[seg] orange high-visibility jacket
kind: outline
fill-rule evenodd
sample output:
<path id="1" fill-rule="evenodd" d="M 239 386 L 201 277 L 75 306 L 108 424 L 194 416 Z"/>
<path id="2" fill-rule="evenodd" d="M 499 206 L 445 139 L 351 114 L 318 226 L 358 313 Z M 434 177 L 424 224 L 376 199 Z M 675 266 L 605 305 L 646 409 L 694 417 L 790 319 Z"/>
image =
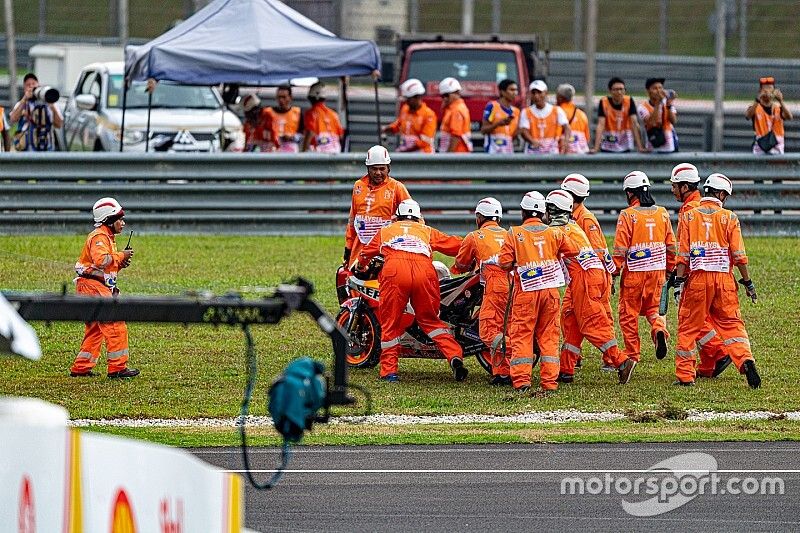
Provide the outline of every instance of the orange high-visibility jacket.
<path id="1" fill-rule="evenodd" d="M 564 111 L 568 120 L 572 136 L 569 140 L 567 153 L 587 153 L 589 149 L 590 130 L 587 115 L 571 102 L 565 102 L 559 105 Z"/>
<path id="2" fill-rule="evenodd" d="M 660 270 L 673 271 L 676 261 L 676 244 L 668 212 L 661 206 L 642 207 L 637 203 L 623 210 L 619 215 L 614 245 L 613 258 L 617 268 L 626 268 L 630 271 L 649 271 Z"/>
<path id="3" fill-rule="evenodd" d="M 605 122 L 604 138 L 601 141 L 601 149 L 614 152 L 625 151 L 632 149 L 634 145 L 631 117 L 632 98 L 625 94 L 621 110 L 617 110 L 612 106 L 610 97 L 605 97 L 601 99 L 601 105 L 603 110 Z"/>
<path id="4" fill-rule="evenodd" d="M 499 126 L 490 133 L 485 135 L 484 140 L 484 148 L 487 153 L 513 153 L 514 149 L 513 142 L 517 132 L 520 115 L 520 110 L 513 106 L 506 108 L 497 100 L 493 100 L 486 104 L 483 115 L 483 119 L 491 123 L 497 120 L 504 119 L 511 116 L 512 120 L 510 124 L 503 126 Z"/>
<path id="5" fill-rule="evenodd" d="M 498 268 L 499 254 L 508 232 L 494 221 L 488 221 L 479 229 L 471 232 L 464 238 L 453 265 L 450 270 L 456 274 L 468 272 L 478 266 L 482 272 L 487 267 Z"/>
<path id="6" fill-rule="evenodd" d="M 115 288 L 117 275 L 125 253 L 117 251 L 115 237 L 111 229 L 103 224 L 88 235 L 81 253 L 75 265 L 75 271 L 80 276 L 89 276 L 103 283 L 107 288 Z"/>
<path id="7" fill-rule="evenodd" d="M 583 271 L 593 269 L 606 270 L 602 261 L 593 248 L 587 236 L 583 231 L 580 226 L 573 222 L 567 224 L 558 228 L 566 235 L 568 243 L 568 248 L 561 256 L 561 260 L 568 277 L 567 282 Z"/>
<path id="8" fill-rule="evenodd" d="M 243 130 L 245 137 L 245 151 L 253 151 L 256 147 L 260 151 L 272 151 L 273 147 L 273 141 L 271 133 L 271 116 L 266 108 L 262 108 L 259 113 L 255 125 L 247 120 L 244 121 Z"/>
<path id="9" fill-rule="evenodd" d="M 408 105 L 404 103 L 401 108 L 397 119 L 388 126 L 389 131 L 400 134 L 401 141 L 397 151 L 419 151 L 425 153 L 434 153 L 434 140 L 437 124 L 436 113 L 423 102 L 416 111 L 411 111 Z"/>
<path id="10" fill-rule="evenodd" d="M 721 202 L 714 198 L 703 197 L 699 206 L 686 212 L 682 217 L 680 227 L 678 264 L 688 265 L 689 271 L 703 270 L 713 272 L 731 272 L 734 265 L 748 263 L 741 232 L 740 221 L 735 213 L 722 207 Z"/>
<path id="11" fill-rule="evenodd" d="M 295 152 L 299 151 L 300 136 L 302 112 L 299 107 L 292 106 L 287 112 L 281 112 L 272 107 L 267 108 L 267 112 L 270 116 L 271 122 L 272 139 L 279 151 L 291 152 Z M 293 139 L 285 141 L 280 139 L 283 137 L 290 137 Z"/>
<path id="12" fill-rule="evenodd" d="M 449 256 L 456 256 L 463 238 L 448 235 L 436 229 L 411 220 L 403 220 L 394 222 L 380 230 L 360 253 L 358 260 L 360 266 L 366 267 L 372 257 L 382 254 L 387 262 L 395 255 L 414 254 L 432 258 L 432 252 L 437 251 Z"/>
<path id="13" fill-rule="evenodd" d="M 352 194 L 352 198 L 348 224 L 345 237 L 345 246 L 351 250 L 351 258 L 357 259 L 360 251 L 379 231 L 383 227 L 389 225 L 398 205 L 404 200 L 411 198 L 405 186 L 400 182 L 391 177 L 387 177 L 383 183 L 377 186 L 370 185 L 369 176 L 365 175 L 354 183 Z"/>
<path id="14" fill-rule="evenodd" d="M 519 276 L 515 276 L 517 286 L 527 292 L 559 287 L 565 285 L 564 274 L 558 259 L 560 254 L 567 253 L 575 248 L 570 244 L 565 233 L 559 228 L 547 226 L 538 217 L 533 217 L 524 221 L 523 226 L 514 226 L 509 230 L 500 252 L 498 260 L 501 268 L 505 270 L 510 270 L 515 267 Z"/>
<path id="15" fill-rule="evenodd" d="M 463 99 L 458 99 L 447 106 L 444 110 L 440 129 L 439 152 L 447 152 L 452 137 L 457 137 L 459 141 L 455 151 L 464 153 L 471 152 L 473 148 L 470 136 L 471 128 L 470 116 L 468 108 Z"/>
<path id="16" fill-rule="evenodd" d="M 322 102 L 315 102 L 311 107 L 304 115 L 304 124 L 306 131 L 312 132 L 313 135 L 309 146 L 312 150 L 327 153 L 342 151 L 339 138 L 343 135 L 344 131 L 341 125 L 338 114 L 333 110 L 329 108 Z"/>
<path id="17" fill-rule="evenodd" d="M 572 218 L 575 222 L 583 231 L 588 239 L 591 246 L 594 251 L 603 263 L 607 271 L 612 274 L 616 271 L 616 267 L 609 253 L 607 242 L 597 219 L 593 213 L 587 209 L 582 202 L 575 207 L 572 214 Z"/>

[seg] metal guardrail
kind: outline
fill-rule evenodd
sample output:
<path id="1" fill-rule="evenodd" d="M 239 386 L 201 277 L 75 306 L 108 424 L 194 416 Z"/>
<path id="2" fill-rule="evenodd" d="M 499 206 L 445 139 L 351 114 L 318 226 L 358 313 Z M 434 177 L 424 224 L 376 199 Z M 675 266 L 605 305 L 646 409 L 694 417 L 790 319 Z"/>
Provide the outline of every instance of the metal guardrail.
<path id="1" fill-rule="evenodd" d="M 7 233 L 46 233 L 85 232 L 90 226 L 90 207 L 98 197 L 113 195 L 125 206 L 131 227 L 147 233 L 342 234 L 347 220 L 353 182 L 364 174 L 363 156 L 355 154 L 326 155 L 314 154 L 109 154 L 51 153 L 47 154 L 4 154 L 0 193 L 0 231 Z M 644 170 L 654 183 L 653 192 L 658 202 L 674 212 L 678 208 L 666 179 L 676 163 L 691 160 L 705 175 L 719 170 L 735 181 L 734 194 L 726 205 L 740 214 L 746 235 L 800 235 L 800 155 L 769 157 L 722 153 L 674 154 L 669 155 L 613 155 L 532 157 L 519 154 L 504 157 L 481 155 L 393 155 L 392 175 L 403 181 L 422 207 L 428 222 L 444 230 L 462 234 L 472 228 L 474 203 L 484 196 L 496 196 L 510 212 L 509 221 L 517 219 L 519 198 L 529 190 L 551 191 L 567 173 L 581 172 L 594 182 L 588 203 L 607 232 L 613 232 L 617 214 L 625 205 L 620 183 L 629 170 Z"/>

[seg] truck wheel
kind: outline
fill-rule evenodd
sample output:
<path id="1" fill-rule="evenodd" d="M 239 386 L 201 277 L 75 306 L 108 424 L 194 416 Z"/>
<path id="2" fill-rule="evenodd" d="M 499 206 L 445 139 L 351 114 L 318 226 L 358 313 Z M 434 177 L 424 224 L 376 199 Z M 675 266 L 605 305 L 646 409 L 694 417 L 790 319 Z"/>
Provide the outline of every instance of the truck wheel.
<path id="1" fill-rule="evenodd" d="M 347 332 L 349 336 L 348 351 L 346 357 L 348 365 L 355 368 L 372 368 L 378 364 L 381 350 L 380 345 L 381 332 L 378 320 L 373 310 L 368 307 L 362 307 L 357 313 Z M 337 316 L 337 322 L 343 329 L 347 329 L 347 324 L 350 319 L 351 311 L 347 308 L 343 308 Z"/>

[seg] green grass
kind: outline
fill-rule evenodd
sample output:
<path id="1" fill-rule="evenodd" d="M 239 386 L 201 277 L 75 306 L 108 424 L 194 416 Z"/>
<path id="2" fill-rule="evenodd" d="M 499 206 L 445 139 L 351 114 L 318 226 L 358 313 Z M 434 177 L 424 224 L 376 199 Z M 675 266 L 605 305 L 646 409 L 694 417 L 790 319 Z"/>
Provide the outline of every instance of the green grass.
<path id="1" fill-rule="evenodd" d="M 800 244 L 793 238 L 747 238 L 751 269 L 760 297 L 758 306 L 743 302 L 742 309 L 764 384 L 761 390 L 748 390 L 743 378 L 730 368 L 716 381 L 701 381 L 692 389 L 673 387 L 673 360 L 655 361 L 651 343 L 643 336 L 643 360 L 629 386 L 617 386 L 612 376 L 599 372 L 599 352 L 585 344 L 585 365 L 572 386 L 565 386 L 547 399 L 515 398 L 507 391 L 488 387 L 485 373 L 474 360 L 466 361 L 471 373 L 466 384 L 454 383 L 443 361 L 401 360 L 401 383 L 394 386 L 377 381 L 377 369 L 350 371 L 351 382 L 367 387 L 372 393 L 375 412 L 422 415 L 470 413 L 512 414 L 529 411 L 573 408 L 588 411 L 615 410 L 635 414 L 655 410 L 679 411 L 693 408 L 723 411 L 768 410 L 782 412 L 800 409 L 800 369 L 798 365 L 800 329 Z M 131 365 L 142 370 L 142 375 L 131 381 L 110 381 L 104 378 L 76 379 L 68 377 L 68 369 L 83 335 L 83 323 L 37 324 L 44 355 L 39 363 L 7 358 L 0 360 L 0 395 L 35 396 L 66 407 L 73 418 L 228 417 L 237 415 L 245 379 L 244 342 L 241 331 L 229 327 L 129 324 Z M 134 239 L 134 264 L 119 277 L 123 294 L 179 294 L 184 290 L 207 289 L 219 294 L 244 287 L 271 286 L 301 274 L 315 282 L 318 301 L 335 314 L 334 273 L 343 246 L 341 237 L 186 237 L 137 235 Z M 0 238 L 0 285 L 4 290 L 59 291 L 65 282 L 72 291 L 71 269 L 83 241 L 83 236 L 4 236 Z M 252 414 L 266 414 L 266 389 L 273 378 L 294 358 L 306 354 L 329 363 L 331 359 L 330 343 L 307 316 L 292 316 L 279 325 L 253 328 L 261 370 Z M 353 409 L 337 408 L 336 414 L 354 414 L 363 408 L 363 403 Z M 670 310 L 671 331 L 675 332 L 675 309 Z M 97 370 L 105 370 L 103 357 Z"/>

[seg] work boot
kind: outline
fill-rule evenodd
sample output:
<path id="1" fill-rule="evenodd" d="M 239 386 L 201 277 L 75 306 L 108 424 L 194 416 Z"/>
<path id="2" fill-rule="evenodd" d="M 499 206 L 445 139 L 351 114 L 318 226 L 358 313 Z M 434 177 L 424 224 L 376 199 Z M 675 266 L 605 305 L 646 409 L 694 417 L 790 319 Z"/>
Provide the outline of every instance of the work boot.
<path id="1" fill-rule="evenodd" d="M 115 372 L 111 372 L 107 374 L 107 378 L 131 378 L 137 376 L 141 372 L 137 369 L 131 368 L 123 368 L 125 369 Z"/>
<path id="2" fill-rule="evenodd" d="M 630 380 L 634 369 L 637 363 L 635 360 L 628 358 L 617 370 L 619 378 L 619 384 L 627 384 Z"/>
<path id="3" fill-rule="evenodd" d="M 513 384 L 510 376 L 495 375 L 490 381 L 489 384 L 493 386 L 505 386 Z"/>
<path id="4" fill-rule="evenodd" d="M 665 358 L 667 354 L 667 345 L 666 336 L 663 331 L 658 331 L 656 334 L 656 350 L 655 354 L 657 359 L 660 360 Z"/>
<path id="5" fill-rule="evenodd" d="M 71 370 L 70 375 L 72 377 L 94 377 L 98 375 L 94 372 L 90 371 L 84 372 L 72 372 Z"/>
<path id="6" fill-rule="evenodd" d="M 711 377 L 714 378 L 721 374 L 732 362 L 731 356 L 727 355 L 726 356 L 716 361 Z"/>
<path id="7" fill-rule="evenodd" d="M 382 381 L 390 383 L 396 383 L 399 381 L 399 377 L 397 373 L 392 373 L 387 375 L 380 378 Z"/>
<path id="8" fill-rule="evenodd" d="M 613 372 L 618 370 L 617 368 L 611 365 L 605 364 L 603 364 L 600 369 L 603 372 Z"/>
<path id="9" fill-rule="evenodd" d="M 673 381 L 673 385 L 678 386 L 691 387 L 695 386 L 695 382 L 694 381 L 690 381 L 686 382 L 679 380 Z"/>
<path id="10" fill-rule="evenodd" d="M 575 368 L 578 369 L 578 368 L 582 368 L 582 356 L 578 356 L 577 360 L 575 364 Z"/>
<path id="11" fill-rule="evenodd" d="M 468 374 L 468 369 L 464 367 L 462 358 L 453 358 L 450 363 L 450 366 L 453 371 L 454 377 L 456 381 L 460 382 L 465 380 Z"/>
<path id="12" fill-rule="evenodd" d="M 761 379 L 756 369 L 755 364 L 753 360 L 746 360 L 742 366 L 741 373 L 745 374 L 747 381 L 748 385 L 753 389 L 759 388 L 761 384 Z"/>
<path id="13" fill-rule="evenodd" d="M 561 372 L 555 381 L 567 384 L 565 383 L 573 383 L 574 379 L 574 374 L 568 374 Z"/>

